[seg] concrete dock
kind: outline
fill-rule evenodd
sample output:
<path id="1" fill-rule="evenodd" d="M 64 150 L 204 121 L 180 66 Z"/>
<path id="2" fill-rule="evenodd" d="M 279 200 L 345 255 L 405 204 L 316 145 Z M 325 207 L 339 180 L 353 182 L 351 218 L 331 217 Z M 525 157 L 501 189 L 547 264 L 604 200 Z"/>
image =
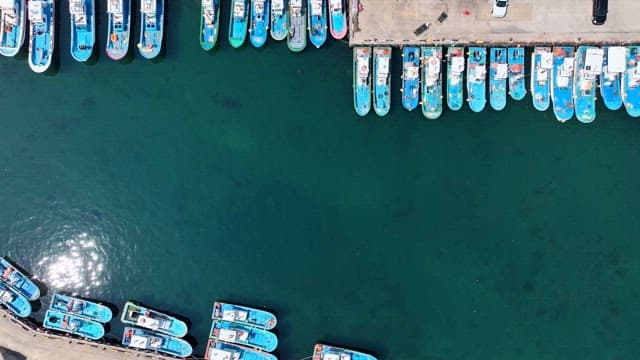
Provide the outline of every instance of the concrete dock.
<path id="1" fill-rule="evenodd" d="M 467 45 L 484 43 L 488 45 L 529 45 L 580 44 L 621 44 L 640 43 L 640 23 L 637 19 L 640 13 L 640 0 L 618 0 L 609 2 L 608 16 L 604 25 L 597 26 L 592 24 L 592 0 L 511 0 L 505 18 L 494 18 L 491 14 L 492 0 L 349 0 L 350 24 L 350 45 L 386 45 L 399 46 L 412 44 L 419 45 L 437 44 L 442 45 L 456 44 Z M 416 36 L 414 30 L 426 22 L 432 23 L 426 32 Z M 440 23 L 437 19 L 443 12 L 447 14 L 446 19 Z"/>

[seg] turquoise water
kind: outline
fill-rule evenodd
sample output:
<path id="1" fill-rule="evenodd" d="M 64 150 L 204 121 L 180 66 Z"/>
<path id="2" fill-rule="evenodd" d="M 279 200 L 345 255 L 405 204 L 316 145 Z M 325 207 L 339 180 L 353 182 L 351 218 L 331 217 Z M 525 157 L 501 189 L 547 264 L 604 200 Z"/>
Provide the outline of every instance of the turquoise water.
<path id="1" fill-rule="evenodd" d="M 637 307 L 640 279 L 638 229 L 640 167 L 640 123 L 621 112 L 606 111 L 598 103 L 598 117 L 592 125 L 556 122 L 551 111 L 534 112 L 530 97 L 521 102 L 509 101 L 505 112 L 447 112 L 437 121 L 425 121 L 420 113 L 402 111 L 399 91 L 394 91 L 391 114 L 384 118 L 355 116 L 352 104 L 350 48 L 333 40 L 321 49 L 292 55 L 284 43 L 269 42 L 264 49 L 231 49 L 227 42 L 228 4 L 222 10 L 221 46 L 211 54 L 202 51 L 197 40 L 199 1 L 171 1 L 167 19 L 166 54 L 157 62 L 145 61 L 138 55 L 120 64 L 104 56 L 105 24 L 100 22 L 99 57 L 89 65 L 74 62 L 69 55 L 68 16 L 63 2 L 58 71 L 48 77 L 31 73 L 24 58 L 1 60 L 3 111 L 0 138 L 0 251 L 33 272 L 53 290 L 64 290 L 122 305 L 128 298 L 187 317 L 197 353 L 203 353 L 213 300 L 220 299 L 273 309 L 278 314 L 279 358 L 295 360 L 311 355 L 314 343 L 321 341 L 366 350 L 383 359 L 632 359 L 640 349 L 635 333 L 640 317 Z M 393 88 L 400 89 L 400 61 L 395 52 Z M 115 320 L 110 334 L 120 338 L 122 328 Z"/>

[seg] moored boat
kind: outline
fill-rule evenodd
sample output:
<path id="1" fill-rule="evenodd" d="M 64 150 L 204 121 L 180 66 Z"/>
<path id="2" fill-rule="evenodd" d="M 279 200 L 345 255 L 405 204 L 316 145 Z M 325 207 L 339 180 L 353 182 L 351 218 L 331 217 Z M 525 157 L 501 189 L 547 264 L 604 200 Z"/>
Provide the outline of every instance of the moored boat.
<path id="1" fill-rule="evenodd" d="M 108 323 L 112 318 L 112 312 L 108 307 L 94 302 L 79 298 L 55 293 L 51 300 L 50 309 L 87 318 L 87 319 L 102 323 Z"/>
<path id="2" fill-rule="evenodd" d="M 550 47 L 535 47 L 532 54 L 531 63 L 532 72 L 530 84 L 534 108 L 539 111 L 545 111 L 549 108 L 550 102 L 550 94 L 551 72 L 553 68 L 553 57 Z"/>
<path id="3" fill-rule="evenodd" d="M 205 360 L 224 360 L 228 359 L 239 360 L 277 360 L 276 356 L 272 355 L 272 354 L 253 349 L 243 346 L 235 344 L 218 341 L 211 339 L 208 342 L 205 355 Z"/>
<path id="4" fill-rule="evenodd" d="M 141 19 L 140 40 L 138 44 L 139 52 L 144 58 L 151 59 L 159 55 L 162 47 L 164 27 L 164 0 L 141 0 L 140 5 Z"/>
<path id="5" fill-rule="evenodd" d="M 442 58 L 442 47 L 422 47 L 423 70 L 422 79 L 422 112 L 425 117 L 429 119 L 436 119 L 440 117 L 442 113 L 442 72 L 441 68 Z"/>
<path id="6" fill-rule="evenodd" d="M 331 35 L 335 39 L 342 39 L 346 36 L 348 28 L 347 21 L 346 9 L 345 5 L 344 0 L 329 0 L 328 4 L 329 6 L 329 26 Z"/>
<path id="7" fill-rule="evenodd" d="M 220 320 L 243 324 L 267 330 L 273 329 L 277 323 L 277 317 L 272 313 L 267 311 L 239 305 L 221 302 L 215 302 L 212 311 L 212 320 Z"/>
<path id="8" fill-rule="evenodd" d="M 390 72 L 390 64 L 392 51 L 391 47 L 385 46 L 373 47 L 373 77 L 375 81 L 374 85 L 373 104 L 375 113 L 379 116 L 385 116 L 390 110 L 391 77 Z"/>
<path id="9" fill-rule="evenodd" d="M 271 26 L 270 31 L 271 37 L 275 40 L 280 41 L 286 38 L 288 33 L 287 29 L 288 19 L 287 12 L 284 0 L 271 0 Z"/>
<path id="10" fill-rule="evenodd" d="M 306 10 L 303 4 L 303 0 L 289 0 L 289 11 L 288 15 L 289 23 L 288 27 L 287 44 L 289 49 L 294 52 L 301 52 L 306 46 L 306 31 L 307 25 Z"/>
<path id="11" fill-rule="evenodd" d="M 121 320 L 123 323 L 137 326 L 176 337 L 182 337 L 186 335 L 188 330 L 187 326 L 184 322 L 166 314 L 134 304 L 133 302 L 126 302 L 122 311 Z"/>
<path id="12" fill-rule="evenodd" d="M 494 110 L 499 111 L 503 110 L 506 106 L 506 93 L 508 73 L 509 69 L 507 55 L 507 49 L 503 48 L 490 48 L 490 65 L 489 88 L 489 95 L 490 105 Z"/>
<path id="13" fill-rule="evenodd" d="M 623 103 L 628 114 L 633 117 L 640 117 L 640 46 L 629 46 L 626 51 L 626 59 L 627 57 L 626 67 L 623 79 L 622 92 Z"/>
<path id="14" fill-rule="evenodd" d="M 28 4 L 29 30 L 29 47 L 28 62 L 31 69 L 37 73 L 41 73 L 47 70 L 51 65 L 54 48 L 55 6 L 54 0 L 30 0 Z"/>
<path id="15" fill-rule="evenodd" d="M 371 84 L 371 71 L 370 67 L 371 57 L 371 47 L 354 47 L 353 52 L 353 80 L 354 102 L 354 107 L 358 115 L 363 116 L 367 115 L 369 113 L 371 106 L 371 97 L 372 93 Z"/>
<path id="16" fill-rule="evenodd" d="M 277 336 L 271 332 L 266 330 L 242 324 L 214 320 L 210 331 L 209 338 L 212 339 L 245 346 L 268 352 L 272 352 L 276 349 L 278 342 Z"/>
<path id="17" fill-rule="evenodd" d="M 310 42 L 317 48 L 321 47 L 325 42 L 327 38 L 327 7 L 325 3 L 326 0 L 308 0 L 308 12 L 309 34 Z"/>
<path id="18" fill-rule="evenodd" d="M 467 63 L 467 90 L 470 109 L 475 112 L 479 112 L 483 110 L 486 104 L 486 48 L 482 47 L 470 47 Z"/>
<path id="19" fill-rule="evenodd" d="M 621 92 L 622 78 L 625 71 L 626 53 L 626 48 L 621 46 L 604 46 L 602 72 L 600 75 L 600 94 L 606 107 L 611 110 L 617 110 L 622 107 L 622 97 Z"/>
<path id="20" fill-rule="evenodd" d="M 322 344 L 316 344 L 314 347 L 313 360 L 343 360 L 341 359 L 350 360 L 377 360 L 377 358 L 371 355 L 357 351 L 339 347 Z"/>
<path id="21" fill-rule="evenodd" d="M 0 257 L 0 279 L 13 288 L 28 300 L 33 301 L 37 300 L 40 296 L 40 289 L 27 275 L 23 273 L 12 264 L 4 257 Z"/>
<path id="22" fill-rule="evenodd" d="M 449 47 L 447 51 L 447 104 L 450 109 L 454 111 L 460 110 L 462 108 L 463 100 L 463 81 L 465 61 L 464 58 L 464 47 Z"/>
<path id="23" fill-rule="evenodd" d="M 526 89 L 524 76 L 525 64 L 525 52 L 523 47 L 510 47 L 508 50 L 508 57 L 509 73 L 508 77 L 509 83 L 508 82 L 509 93 L 512 99 L 517 100 L 522 100 L 526 95 Z"/>
<path id="24" fill-rule="evenodd" d="M 16 55 L 19 51 L 24 43 L 26 24 L 26 0 L 0 0 L 0 28 L 4 30 L 0 35 L 0 55 L 12 57 Z"/>
<path id="25" fill-rule="evenodd" d="M 84 317 L 74 315 L 56 310 L 47 310 L 43 322 L 43 326 L 46 328 L 84 337 L 94 340 L 99 340 L 104 336 L 105 332 L 103 325 L 97 322 Z"/>
<path id="26" fill-rule="evenodd" d="M 131 0 L 108 0 L 107 5 L 108 31 L 108 36 L 106 48 L 106 53 L 108 57 L 114 60 L 119 60 L 125 57 L 129 49 L 130 30 L 131 18 Z"/>
<path id="27" fill-rule="evenodd" d="M 231 47 L 238 48 L 243 45 L 246 39 L 248 24 L 248 12 L 247 0 L 233 0 L 231 4 L 229 31 L 229 40 Z"/>
<path id="28" fill-rule="evenodd" d="M 411 111 L 418 107 L 420 99 L 420 47 L 405 46 L 402 50 L 403 65 L 402 84 L 402 104 L 405 109 Z"/>
<path id="29" fill-rule="evenodd" d="M 220 0 L 201 0 L 200 36 L 200 43 L 202 48 L 206 51 L 213 49 L 217 42 L 219 31 L 219 20 Z"/>
<path id="30" fill-rule="evenodd" d="M 77 61 L 84 62 L 90 58 L 93 51 L 95 40 L 95 8 L 94 0 L 69 0 L 69 8 L 71 28 L 71 36 L 70 49 L 72 57 Z"/>
<path id="31" fill-rule="evenodd" d="M 27 317 L 31 314 L 32 310 L 31 304 L 30 304 L 28 299 L 15 289 L 6 283 L 4 280 L 0 279 L 0 303 L 5 306 L 18 317 Z"/>
<path id="32" fill-rule="evenodd" d="M 251 9 L 249 33 L 250 33 L 250 42 L 254 47 L 258 48 L 264 45 L 268 36 L 269 16 L 269 0 L 251 0 Z"/>
<path id="33" fill-rule="evenodd" d="M 564 122 L 572 118 L 574 113 L 573 94 L 572 96 L 574 64 L 575 60 L 573 47 L 569 46 L 557 46 L 553 48 L 553 69 L 552 74 L 551 97 L 554 114 L 558 121 Z"/>
<path id="34" fill-rule="evenodd" d="M 192 347 L 187 341 L 160 333 L 131 327 L 125 327 L 124 329 L 122 343 L 125 346 L 140 349 L 154 351 L 180 357 L 189 357 L 193 352 Z"/>
<path id="35" fill-rule="evenodd" d="M 599 48 L 591 46 L 580 46 L 577 51 L 576 55 L 574 75 L 573 95 L 575 111 L 575 115 L 580 122 L 589 123 L 595 120 L 596 116 L 595 100 L 596 88 L 596 78 L 600 73 L 602 68 L 603 54 L 603 50 Z"/>

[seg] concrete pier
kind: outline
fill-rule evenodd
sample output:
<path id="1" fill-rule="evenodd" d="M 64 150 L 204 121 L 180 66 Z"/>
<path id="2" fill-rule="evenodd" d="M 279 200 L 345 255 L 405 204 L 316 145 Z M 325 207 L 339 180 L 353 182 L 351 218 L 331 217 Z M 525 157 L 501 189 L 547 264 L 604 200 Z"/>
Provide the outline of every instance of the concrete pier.
<path id="1" fill-rule="evenodd" d="M 509 0 L 510 4 L 505 18 L 494 18 L 491 14 L 492 0 L 349 0 L 350 22 L 350 45 L 388 45 L 399 46 L 412 44 L 419 45 L 437 44 L 442 45 L 456 44 L 467 45 L 484 43 L 488 45 L 512 45 L 597 44 L 621 44 L 640 43 L 640 23 L 637 19 L 640 13 L 640 0 L 622 0 L 610 1 L 607 19 L 604 25 L 597 26 L 592 24 L 592 0 Z M 413 31 L 426 21 L 431 23 L 429 29 L 417 37 Z M 441 23 L 437 19 L 444 11 L 448 17 Z"/>

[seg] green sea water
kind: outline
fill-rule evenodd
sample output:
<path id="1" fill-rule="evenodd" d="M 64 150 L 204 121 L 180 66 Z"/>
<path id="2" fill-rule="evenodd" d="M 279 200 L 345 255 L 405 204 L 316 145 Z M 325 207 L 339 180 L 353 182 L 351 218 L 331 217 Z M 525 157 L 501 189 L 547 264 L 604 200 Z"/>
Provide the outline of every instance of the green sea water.
<path id="1" fill-rule="evenodd" d="M 386 118 L 356 116 L 352 104 L 351 50 L 344 43 L 330 40 L 323 48 L 292 55 L 284 44 L 270 40 L 264 49 L 231 49 L 226 40 L 229 4 L 223 4 L 220 46 L 208 54 L 198 44 L 199 1 L 169 1 L 164 56 L 157 61 L 144 61 L 138 54 L 123 63 L 110 61 L 103 52 L 106 36 L 105 3 L 100 1 L 99 54 L 90 64 L 74 63 L 69 54 L 67 3 L 57 4 L 61 20 L 55 72 L 42 76 L 29 71 L 24 53 L 16 59 L 0 59 L 2 115 L 0 142 L 0 253 L 20 263 L 53 290 L 68 291 L 121 306 L 129 298 L 188 318 L 196 353 L 204 353 L 213 300 L 224 300 L 271 309 L 278 314 L 279 359 L 296 360 L 310 356 L 317 341 L 365 350 L 383 359 L 635 359 L 638 354 L 640 222 L 640 122 L 598 105 L 598 119 L 592 124 L 558 123 L 551 112 L 535 112 L 529 96 L 521 102 L 509 101 L 506 111 L 473 114 L 466 107 L 432 122 L 400 108 L 400 54 L 395 52 L 392 109 Z M 123 327 L 113 320 L 110 335 L 119 338 Z"/>

